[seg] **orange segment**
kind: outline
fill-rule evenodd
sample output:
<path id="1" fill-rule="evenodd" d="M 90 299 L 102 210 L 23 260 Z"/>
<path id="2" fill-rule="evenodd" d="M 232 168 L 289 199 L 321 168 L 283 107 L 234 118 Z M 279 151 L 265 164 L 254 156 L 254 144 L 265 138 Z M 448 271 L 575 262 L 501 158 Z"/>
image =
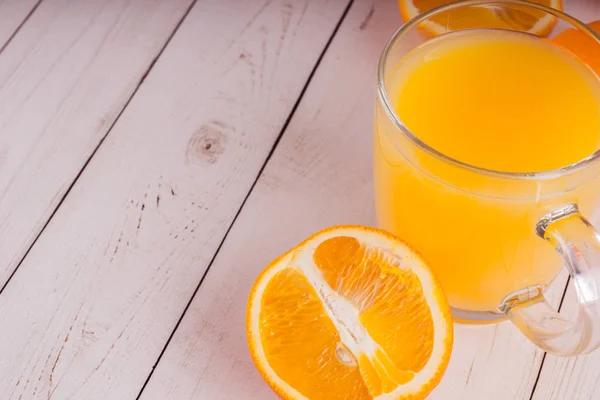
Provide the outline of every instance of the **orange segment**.
<path id="1" fill-rule="evenodd" d="M 367 356 L 363 354 L 359 357 L 359 361 L 358 361 L 362 377 L 368 389 L 369 393 L 373 396 L 380 396 L 383 392 L 383 388 L 384 384 L 380 377 L 379 371 L 377 371 L 372 362 Z"/>
<path id="2" fill-rule="evenodd" d="M 247 331 L 251 355 L 260 372 L 272 388 L 282 397 L 289 399 L 422 399 L 437 385 L 449 360 L 452 343 L 452 324 L 448 305 L 437 282 L 421 258 L 402 242 L 382 231 L 361 227 L 339 227 L 320 232 L 268 266 L 255 283 L 250 296 L 247 315 Z"/>
<path id="3" fill-rule="evenodd" d="M 419 278 L 410 270 L 403 269 L 400 258 L 392 254 L 360 244 L 356 238 L 338 237 L 326 241 L 319 245 L 314 255 L 315 263 L 330 287 L 355 305 L 359 312 L 360 321 L 375 341 L 398 363 L 397 367 L 405 371 L 417 372 L 421 370 L 431 355 L 433 336 L 433 322 L 429 308 L 421 306 L 425 303 L 422 287 Z M 416 330 L 396 328 L 414 326 L 417 321 L 420 329 Z"/>
<path id="4" fill-rule="evenodd" d="M 600 21 L 592 21 L 594 22 L 587 23 L 588 28 L 589 27 L 597 33 L 600 33 Z"/>
<path id="5" fill-rule="evenodd" d="M 424 24 L 424 28 L 431 33 L 440 34 L 460 29 L 472 28 L 475 21 L 480 28 L 497 29 L 514 29 L 527 32 L 541 36 L 548 36 L 555 24 L 556 18 L 544 13 L 530 10 L 514 8 L 488 7 L 475 6 L 473 7 L 463 7 L 447 11 L 442 14 L 433 16 Z M 418 15 L 433 8 L 450 3 L 456 0 L 399 0 L 400 13 L 405 22 Z M 556 9 L 562 10 L 562 0 L 531 0 L 531 2 L 552 7 Z"/>
<path id="6" fill-rule="evenodd" d="M 600 76 L 600 46 L 596 40 L 579 30 L 573 29 L 566 29 L 566 30 L 557 35 L 552 41 L 581 59 L 586 64 Z M 600 30 L 600 21 L 595 21 L 587 25 L 598 33 Z"/>
<path id="7" fill-rule="evenodd" d="M 340 337 L 331 320 L 327 317 L 322 303 L 308 281 L 300 271 L 288 268 L 278 272 L 268 284 L 261 301 L 260 323 L 261 327 L 260 333 L 267 361 L 283 380 L 302 394 L 311 399 L 318 395 L 331 399 L 370 399 L 367 389 L 361 378 L 358 367 L 345 365 L 336 357 L 336 349 L 340 341 Z M 301 355 L 303 362 L 298 362 Z"/>

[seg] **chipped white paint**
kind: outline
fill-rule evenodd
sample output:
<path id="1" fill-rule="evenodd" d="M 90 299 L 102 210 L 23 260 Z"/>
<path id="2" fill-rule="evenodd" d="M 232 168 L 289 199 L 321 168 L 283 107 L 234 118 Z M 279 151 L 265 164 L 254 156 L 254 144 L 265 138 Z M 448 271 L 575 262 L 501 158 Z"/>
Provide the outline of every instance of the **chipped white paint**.
<path id="1" fill-rule="evenodd" d="M 259 272 L 270 260 L 318 229 L 331 225 L 349 223 L 373 224 L 370 156 L 372 121 L 376 61 L 383 44 L 399 23 L 395 3 L 383 1 L 355 2 L 323 61 L 286 133 L 234 226 L 142 396 L 143 400 L 208 398 L 223 399 L 249 398 L 264 399 L 275 398 L 256 371 L 247 353 L 244 330 L 245 306 L 249 289 Z M 543 355 L 507 323 L 485 326 L 457 325 L 454 354 L 442 384 L 429 398 L 440 400 L 530 399 Z M 549 295 L 556 304 L 562 292 L 560 283 Z"/>
<path id="2" fill-rule="evenodd" d="M 0 288 L 6 282 L 58 204 L 67 189 L 114 121 L 151 63 L 165 43 L 192 0 L 177 0 L 165 2 L 158 0 L 95 0 L 91 1 L 45 0 L 39 6 L 0 55 L 0 255 Z M 3 18 L 1 14 L 4 3 L 0 3 L 0 26 Z"/>
<path id="3" fill-rule="evenodd" d="M 136 94 L 0 297 L 0 399 L 134 399 L 145 381 L 284 124 L 309 75 L 347 4 L 346 0 L 298 1 L 273 0 L 257 1 L 198 1 Z M 11 81 L 0 85 L 17 99 L 3 108 L 13 115 L 22 104 L 32 101 L 32 109 L 3 123 L 29 133 L 29 122 L 40 128 L 36 137 L 15 142 L 20 154 L 43 152 L 53 155 L 54 164 L 46 160 L 30 167 L 31 190 L 14 194 L 22 202 L 40 200 L 34 185 L 45 186 L 57 164 L 74 174 L 81 165 L 71 166 L 70 153 L 98 141 L 85 135 L 109 123 L 101 118 L 122 106 L 122 98 L 106 85 L 119 74 L 117 58 L 137 58 L 143 49 L 153 48 L 154 40 L 148 34 L 165 27 L 183 4 L 170 1 L 66 1 L 61 5 L 45 0 L 18 35 L 31 35 L 28 45 L 16 46 L 10 63 L 0 63 L 0 77 Z M 37 66 L 16 63 L 18 57 L 46 66 L 25 81 L 14 82 Z M 61 128 L 66 136 L 48 136 L 40 127 Z M 38 106 L 59 95 L 65 101 L 42 109 Z M 47 74 L 62 72 L 64 80 L 44 80 L 42 70 Z M 46 25 L 36 26 L 37 12 L 47 16 Z M 53 40 L 47 39 L 49 24 L 55 27 Z M 100 97 L 108 103 L 104 110 L 94 100 Z M 26 68 L 15 75 L 5 72 L 17 68 Z M 135 40 L 137 49 L 130 48 L 128 40 Z M 73 31 L 67 44 L 61 38 Z M 89 72 L 85 79 L 77 79 L 85 70 Z M 93 64 L 98 58 L 106 62 Z M 137 82 L 131 79 L 129 89 Z"/>
<path id="4" fill-rule="evenodd" d="M 349 0 L 199 0 L 0 297 L 0 399 L 135 399 L 232 221 Z M 400 23 L 395 0 L 355 0 L 278 146 L 142 394 L 142 399 L 276 399 L 254 368 L 247 352 L 244 323 L 247 294 L 256 276 L 271 259 L 322 227 L 344 223 L 374 224 L 370 152 L 376 63 L 383 45 Z M 193 0 L 43 0 L 0 56 L 0 285 L 7 279 L 133 91 Z M 429 398 L 436 400 L 529 400 L 544 356 L 507 323 L 485 326 L 457 326 L 453 358 L 442 383 Z M 600 396 L 599 354 L 569 360 L 547 356 L 533 397 L 537 400 L 594 399 Z M 0 0 L 0 48 L 38 2 L 32 0 Z M 565 0 L 565 8 L 585 21 L 600 19 L 600 5 L 593 0 Z M 555 304 L 562 295 L 563 276 L 550 295 Z M 567 295 L 566 311 L 575 304 Z"/>

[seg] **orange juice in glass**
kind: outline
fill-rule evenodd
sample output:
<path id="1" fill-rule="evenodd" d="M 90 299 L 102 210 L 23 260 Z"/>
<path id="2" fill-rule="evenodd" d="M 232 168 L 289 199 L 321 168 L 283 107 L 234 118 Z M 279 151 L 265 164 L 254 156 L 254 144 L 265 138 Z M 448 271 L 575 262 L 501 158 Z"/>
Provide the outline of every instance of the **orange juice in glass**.
<path id="1" fill-rule="evenodd" d="M 374 142 L 374 167 L 376 207 L 380 226 L 408 242 L 426 258 L 440 280 L 457 319 L 466 322 L 494 322 L 508 316 L 522 332 L 541 347 L 558 354 L 570 355 L 590 351 L 600 344 L 600 241 L 590 222 L 599 215 L 600 195 L 600 80 L 596 74 L 576 56 L 552 43 L 552 37 L 569 28 L 583 31 L 600 50 L 600 43 L 594 33 L 576 20 L 556 10 L 516 0 L 512 1 L 475 1 L 451 4 L 426 13 L 407 23 L 387 44 L 380 63 Z M 572 322 L 555 313 L 542 294 L 564 263 L 570 272 L 582 305 L 578 319 Z M 486 20 L 465 18 L 487 10 L 521 19 L 544 18 L 551 22 L 545 38 L 511 25 L 504 30 Z M 460 16 L 460 29 L 432 29 L 431 21 L 447 20 Z"/>

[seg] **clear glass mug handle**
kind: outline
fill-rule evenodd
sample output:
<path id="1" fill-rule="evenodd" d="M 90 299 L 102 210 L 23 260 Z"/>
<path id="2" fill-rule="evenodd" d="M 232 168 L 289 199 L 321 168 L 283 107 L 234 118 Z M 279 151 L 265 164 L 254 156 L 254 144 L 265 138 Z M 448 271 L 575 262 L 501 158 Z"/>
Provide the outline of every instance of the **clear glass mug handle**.
<path id="1" fill-rule="evenodd" d="M 588 353 L 600 346 L 600 235 L 588 221 L 580 213 L 576 204 L 570 204 L 545 216 L 537 224 L 537 234 L 551 243 L 561 256 L 569 273 L 576 292 L 579 305 L 578 314 L 575 320 L 569 320 L 558 313 L 543 296 L 541 287 L 529 288 L 506 298 L 503 302 L 501 309 L 525 336 L 544 350 L 558 355 L 571 356 Z"/>

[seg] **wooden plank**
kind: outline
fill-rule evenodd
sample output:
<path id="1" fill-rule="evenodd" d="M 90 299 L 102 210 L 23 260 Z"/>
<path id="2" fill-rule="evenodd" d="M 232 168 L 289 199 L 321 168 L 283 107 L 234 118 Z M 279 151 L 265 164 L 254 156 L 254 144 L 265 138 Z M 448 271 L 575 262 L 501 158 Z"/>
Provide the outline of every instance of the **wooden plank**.
<path id="1" fill-rule="evenodd" d="M 0 297 L 0 398 L 107 399 L 133 399 L 145 381 L 261 167 L 347 4 L 345 0 L 288 1 L 284 0 L 246 1 L 232 0 L 204 1 L 196 4 L 116 124 Z"/>
<path id="2" fill-rule="evenodd" d="M 446 373 L 442 381 L 429 398 L 433 400 L 444 400 L 457 398 L 467 400 L 478 400 L 482 399 L 497 400 L 513 399 L 530 400 L 543 359 L 545 354 L 523 336 L 510 322 L 506 321 L 498 324 L 484 325 L 475 325 L 455 324 L 455 339 L 452 357 Z M 556 307 L 560 304 L 567 277 L 567 273 L 560 273 L 546 292 L 547 299 Z"/>
<path id="3" fill-rule="evenodd" d="M 396 4 L 387 0 L 354 2 L 279 145 L 236 222 L 142 395 L 142 400 L 207 398 L 214 399 L 276 399 L 257 373 L 247 351 L 244 322 L 247 297 L 253 281 L 268 262 L 315 231 L 330 225 L 354 223 L 374 225 L 370 150 L 375 89 L 375 67 L 383 45 L 400 23 Z M 508 323 L 480 327 L 457 325 L 455 350 L 450 367 L 440 388 L 432 395 L 431 399 L 529 399 L 542 355 Z"/>
<path id="4" fill-rule="evenodd" d="M 343 223 L 373 224 L 370 169 L 366 148 L 370 148 L 374 67 L 381 46 L 399 22 L 391 2 L 375 3 L 372 9 L 369 2 L 356 2 L 334 42 L 278 148 L 237 221 L 144 392 L 141 399 L 189 399 L 202 397 L 223 399 L 250 398 L 276 398 L 262 381 L 248 356 L 244 331 L 245 304 L 251 284 L 259 272 L 270 260 L 313 232 L 326 226 Z M 484 326 L 456 325 L 456 340 L 451 364 L 440 386 L 429 398 L 436 399 L 530 399 L 543 355 L 512 326 L 506 323 Z M 549 299 L 557 305 L 563 292 L 564 274 L 549 292 Z M 366 29 L 359 30 L 369 18 Z M 561 399 L 580 397 L 557 397 Z"/>
<path id="5" fill-rule="evenodd" d="M 48 220 L 82 167 L 105 135 L 193 0 L 178 0 L 166 2 L 158 0 L 99 0 L 89 1 L 45 0 L 0 55 L 0 255 L 0 288 L 5 283 Z"/>
<path id="6" fill-rule="evenodd" d="M 41 0 L 0 0 L 0 50 L 6 44 L 19 28 L 32 11 Z"/>

